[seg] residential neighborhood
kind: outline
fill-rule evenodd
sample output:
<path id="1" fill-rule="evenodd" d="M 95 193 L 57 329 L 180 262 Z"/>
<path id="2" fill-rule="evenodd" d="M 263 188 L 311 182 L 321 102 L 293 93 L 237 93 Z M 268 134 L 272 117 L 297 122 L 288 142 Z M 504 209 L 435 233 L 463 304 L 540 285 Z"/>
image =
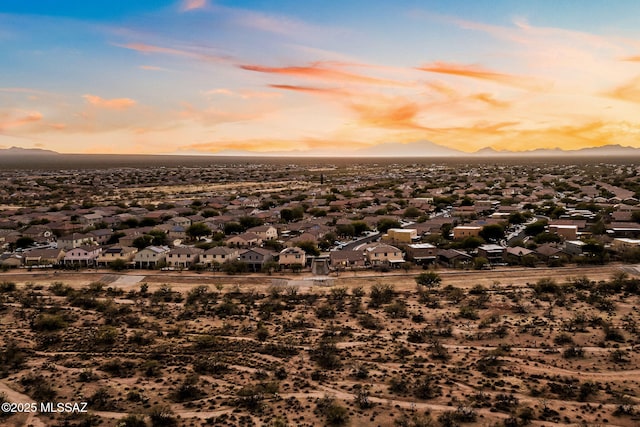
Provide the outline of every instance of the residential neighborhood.
<path id="1" fill-rule="evenodd" d="M 43 267 L 50 268 L 187 269 L 203 271 L 252 272 L 286 270 L 309 271 L 314 257 L 328 257 L 331 271 L 374 269 L 382 272 L 400 268 L 446 268 L 479 269 L 513 265 L 527 266 L 602 263 L 614 261 L 633 262 L 640 260 L 640 209 L 636 181 L 627 179 L 638 174 L 635 165 L 610 166 L 606 164 L 562 167 L 554 164 L 511 165 L 507 163 L 492 167 L 482 164 L 420 164 L 404 162 L 371 165 L 353 171 L 338 163 L 322 169 L 322 181 L 313 167 L 297 164 L 286 165 L 286 184 L 278 166 L 267 163 L 247 172 L 236 164 L 218 165 L 214 168 L 202 168 L 197 176 L 187 176 L 180 168 L 116 169 L 97 170 L 91 180 L 74 171 L 2 171 L 8 185 L 0 190 L 0 243 L 3 253 L 0 265 L 3 269 Z M 261 181 L 258 187 L 225 185 L 246 174 Z M 172 192 L 170 188 L 186 183 L 190 185 L 180 192 Z M 165 185 L 164 191 L 152 192 L 161 183 Z"/>

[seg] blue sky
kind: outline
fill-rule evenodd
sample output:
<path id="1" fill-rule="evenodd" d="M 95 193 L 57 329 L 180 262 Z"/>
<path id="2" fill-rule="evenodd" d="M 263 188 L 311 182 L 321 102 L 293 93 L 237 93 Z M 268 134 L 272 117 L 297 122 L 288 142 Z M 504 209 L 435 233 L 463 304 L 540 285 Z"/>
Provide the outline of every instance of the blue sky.
<path id="1" fill-rule="evenodd" d="M 181 153 L 290 152 L 298 154 L 348 154 L 382 143 L 427 141 L 469 152 L 484 148 L 519 150 L 542 148 L 572 149 L 611 144 L 639 146 L 640 58 L 640 1 L 408 1 L 386 2 L 352 1 L 266 1 L 216 2 L 208 0 L 158 1 L 4 1 L 0 5 L 0 50 L 2 54 L 0 98 L 0 146 L 42 147 L 64 152 L 111 153 Z"/>

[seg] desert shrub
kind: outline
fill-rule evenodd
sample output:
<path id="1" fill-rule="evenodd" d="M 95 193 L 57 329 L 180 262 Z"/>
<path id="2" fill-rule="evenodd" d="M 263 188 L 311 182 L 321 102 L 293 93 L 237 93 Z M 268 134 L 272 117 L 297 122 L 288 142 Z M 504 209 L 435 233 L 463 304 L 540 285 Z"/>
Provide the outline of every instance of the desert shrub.
<path id="1" fill-rule="evenodd" d="M 418 379 L 414 385 L 412 391 L 414 396 L 417 398 L 426 400 L 435 398 L 436 397 L 442 395 L 442 388 L 438 385 L 433 377 L 427 375 Z"/>
<path id="2" fill-rule="evenodd" d="M 379 320 L 369 313 L 366 313 L 358 317 L 358 321 L 361 327 L 371 330 L 380 330 L 383 326 Z"/>
<path id="3" fill-rule="evenodd" d="M 37 316 L 34 320 L 31 326 L 33 330 L 38 331 L 42 331 L 46 332 L 55 331 L 67 328 L 67 323 L 62 316 L 53 314 L 48 314 L 42 313 Z"/>
<path id="4" fill-rule="evenodd" d="M 555 337 L 553 342 L 557 345 L 575 344 L 574 343 L 572 336 L 566 333 L 561 333 Z"/>
<path id="5" fill-rule="evenodd" d="M 7 293 L 12 292 L 16 290 L 16 285 L 14 282 L 4 281 L 0 283 L 0 293 Z"/>
<path id="6" fill-rule="evenodd" d="M 406 302 L 402 300 L 398 300 L 385 307 L 385 311 L 390 317 L 395 319 L 400 318 L 406 318 L 408 315 L 408 311 Z"/>
<path id="7" fill-rule="evenodd" d="M 156 405 L 149 410 L 149 415 L 151 422 L 151 427 L 174 427 L 178 425 L 177 419 L 171 409 L 168 405 Z"/>
<path id="8" fill-rule="evenodd" d="M 319 342 L 317 346 L 311 350 L 311 359 L 315 361 L 321 368 L 328 369 L 338 369 L 341 365 L 341 360 L 339 356 L 339 351 L 334 342 L 324 339 Z"/>
<path id="9" fill-rule="evenodd" d="M 94 392 L 87 400 L 90 406 L 96 410 L 109 410 L 113 409 L 108 389 L 104 387 L 101 387 Z"/>
<path id="10" fill-rule="evenodd" d="M 564 350 L 563 355 L 563 357 L 567 359 L 576 358 L 583 358 L 584 356 L 584 350 L 582 347 L 576 346 L 571 346 Z"/>
<path id="11" fill-rule="evenodd" d="M 315 412 L 319 415 L 325 418 L 327 425 L 334 426 L 339 426 L 344 425 L 348 422 L 349 416 L 348 410 L 344 407 L 340 405 L 332 398 L 328 396 L 326 396 L 318 400 Z"/>
<path id="12" fill-rule="evenodd" d="M 143 417 L 136 415 L 131 414 L 121 419 L 120 419 L 116 425 L 116 427 L 147 427 L 147 424 Z"/>
<path id="13" fill-rule="evenodd" d="M 172 399 L 177 402 L 183 402 L 195 400 L 202 398 L 205 394 L 197 385 L 198 380 L 198 376 L 194 374 L 187 376 L 184 380 L 172 394 Z"/>
<path id="14" fill-rule="evenodd" d="M 424 286 L 428 288 L 434 288 L 438 286 L 441 282 L 441 277 L 437 273 L 429 271 L 431 272 L 425 272 L 421 273 L 414 278 L 417 285 Z"/>
<path id="15" fill-rule="evenodd" d="M 218 356 L 202 356 L 197 359 L 193 362 L 194 371 L 200 374 L 209 374 L 218 375 L 228 371 L 228 364 Z"/>
<path id="16" fill-rule="evenodd" d="M 370 300 L 369 305 L 374 308 L 384 304 L 390 303 L 392 301 L 394 294 L 394 286 L 387 284 L 375 284 L 371 287 L 370 296 Z"/>
<path id="17" fill-rule="evenodd" d="M 13 341 L 9 341 L 6 345 L 4 349 L 0 348 L 0 378 L 6 377 L 11 372 L 21 369 L 27 359 L 25 351 L 21 348 Z"/>
<path id="18" fill-rule="evenodd" d="M 479 316 L 477 310 L 472 307 L 468 306 L 461 306 L 459 310 L 459 316 L 462 318 L 471 320 L 475 320 L 479 319 Z"/>

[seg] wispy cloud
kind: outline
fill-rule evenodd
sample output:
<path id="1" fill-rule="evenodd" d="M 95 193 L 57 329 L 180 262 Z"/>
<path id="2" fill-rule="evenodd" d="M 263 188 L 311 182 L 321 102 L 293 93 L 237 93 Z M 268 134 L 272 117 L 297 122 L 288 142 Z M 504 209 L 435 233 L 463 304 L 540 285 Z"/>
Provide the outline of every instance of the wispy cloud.
<path id="1" fill-rule="evenodd" d="M 605 93 L 605 95 L 618 100 L 640 103 L 640 75 L 631 81 L 617 87 L 611 91 Z"/>
<path id="2" fill-rule="evenodd" d="M 190 58 L 210 62 L 221 62 L 228 61 L 231 59 L 225 56 L 212 54 L 207 52 L 200 47 L 191 47 L 188 49 L 181 48 L 167 47 L 143 43 L 127 43 L 125 44 L 114 44 L 116 46 L 147 54 L 160 54 Z"/>
<path id="3" fill-rule="evenodd" d="M 43 118 L 43 115 L 38 111 L 14 111 L 10 112 L 6 112 L 0 113 L 0 131 L 6 131 L 11 129 L 18 128 L 23 126 L 40 122 Z"/>
<path id="4" fill-rule="evenodd" d="M 315 62 L 309 65 L 302 66 L 272 67 L 257 65 L 239 65 L 240 69 L 256 72 L 292 76 L 307 79 L 316 79 L 334 81 L 346 83 L 353 83 L 386 86 L 407 87 L 412 85 L 408 83 L 390 79 L 385 79 L 344 71 L 335 67 L 330 67 L 336 63 Z"/>
<path id="5" fill-rule="evenodd" d="M 486 69 L 478 65 L 467 65 L 442 62 L 433 62 L 433 63 L 422 65 L 416 69 L 427 72 L 450 75 L 490 81 L 530 90 L 539 90 L 543 89 L 542 83 L 535 78 L 519 76 L 511 74 L 498 72 Z"/>
<path id="6" fill-rule="evenodd" d="M 96 107 L 101 108 L 112 110 L 122 110 L 127 109 L 136 105 L 136 101 L 132 99 L 128 98 L 120 98 L 108 99 L 102 98 L 98 96 L 89 94 L 82 95 L 88 104 Z"/>

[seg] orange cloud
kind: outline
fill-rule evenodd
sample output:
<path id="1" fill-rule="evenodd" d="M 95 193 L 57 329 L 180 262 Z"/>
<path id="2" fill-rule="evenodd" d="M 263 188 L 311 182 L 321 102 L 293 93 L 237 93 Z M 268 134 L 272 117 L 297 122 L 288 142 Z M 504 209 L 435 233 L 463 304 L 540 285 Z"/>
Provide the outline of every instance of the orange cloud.
<path id="1" fill-rule="evenodd" d="M 632 56 L 624 58 L 623 57 L 623 61 L 636 62 L 640 62 L 640 56 Z"/>
<path id="2" fill-rule="evenodd" d="M 293 155 L 298 154 L 305 154 L 309 151 L 326 155 L 334 155 L 337 150 L 342 150 L 346 147 L 353 149 L 369 146 L 369 144 L 351 140 L 347 141 L 339 139 L 333 140 L 329 140 L 314 138 L 304 138 L 297 140 L 285 140 L 279 139 L 257 138 L 259 139 L 237 140 L 225 140 L 210 142 L 190 144 L 178 148 L 182 151 L 197 151 L 211 153 L 216 153 L 227 150 L 240 151 L 250 151 L 268 154 L 269 153 L 288 152 Z"/>
<path id="3" fill-rule="evenodd" d="M 425 130 L 430 129 L 417 123 L 416 118 L 420 112 L 420 108 L 418 104 L 399 98 L 382 98 L 362 103 L 351 103 L 350 108 L 358 114 L 361 123 L 365 125 L 386 128 L 398 129 L 407 128 Z"/>
<path id="4" fill-rule="evenodd" d="M 525 77 L 488 70 L 476 65 L 465 65 L 442 62 L 437 61 L 433 63 L 417 67 L 417 69 L 423 71 L 464 77 L 485 80 L 522 88 L 533 90 L 538 90 L 542 89 L 542 85 L 529 77 Z"/>
<path id="5" fill-rule="evenodd" d="M 24 126 L 30 124 L 36 123 L 41 121 L 43 117 L 41 113 L 37 111 L 31 112 L 21 112 L 18 114 L 11 114 L 5 113 L 0 115 L 0 131 L 4 131 L 10 129 Z"/>
<path id="6" fill-rule="evenodd" d="M 316 95 L 325 95 L 329 94 L 336 95 L 348 95 L 348 92 L 340 89 L 332 88 L 322 88 L 306 86 L 291 85 L 281 84 L 270 84 L 269 87 L 290 91 L 306 93 Z"/>
<path id="7" fill-rule="evenodd" d="M 405 87 L 410 86 L 409 84 L 393 80 L 377 78 L 359 74 L 351 73 L 326 67 L 327 63 L 321 63 L 317 62 L 307 66 L 273 67 L 268 67 L 257 65 L 238 65 L 242 69 L 257 72 L 294 76 L 296 77 L 335 81 L 352 83 L 369 84 L 385 86 L 396 86 Z"/>
<path id="8" fill-rule="evenodd" d="M 95 95 L 87 94 L 82 96 L 88 103 L 94 106 L 101 108 L 115 110 L 121 110 L 129 108 L 135 105 L 136 101 L 129 98 L 125 98 L 105 99 Z"/>
<path id="9" fill-rule="evenodd" d="M 620 86 L 605 95 L 618 100 L 633 102 L 640 102 L 640 75 L 628 83 Z"/>
<path id="10" fill-rule="evenodd" d="M 508 107 L 510 104 L 507 102 L 498 100 L 494 98 L 491 94 L 485 93 L 478 93 L 470 96 L 470 98 L 485 103 L 494 107 L 503 108 Z"/>

